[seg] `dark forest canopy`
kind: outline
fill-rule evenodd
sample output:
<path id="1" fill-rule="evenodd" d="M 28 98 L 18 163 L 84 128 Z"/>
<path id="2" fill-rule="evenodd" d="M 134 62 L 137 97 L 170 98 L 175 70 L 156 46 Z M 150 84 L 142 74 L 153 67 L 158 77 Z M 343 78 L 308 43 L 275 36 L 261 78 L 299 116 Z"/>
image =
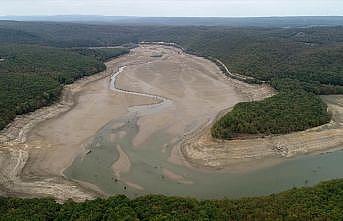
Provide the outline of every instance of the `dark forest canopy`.
<path id="1" fill-rule="evenodd" d="M 332 180 L 334 181 L 325 182 L 313 187 L 299 188 L 268 196 L 260 197 L 245 198 L 237 200 L 208 200 L 200 201 L 192 198 L 172 197 L 157 195 L 149 195 L 130 200 L 125 196 L 114 196 L 107 199 L 98 199 L 81 203 L 77 203 L 70 201 L 63 204 L 58 204 L 52 199 L 28 199 L 8 198 L 0 197 L 0 220 L 87 220 L 91 221 L 102 220 L 130 220 L 134 221 L 139 220 L 178 220 L 191 221 L 195 220 L 232 221 L 271 220 L 269 221 L 288 220 L 293 221 L 323 220 L 338 221 L 343 220 L 343 180 Z"/>
<path id="2" fill-rule="evenodd" d="M 0 21 L 0 42 L 30 43 L 60 47 L 99 46 L 119 45 L 131 42 L 136 43 L 143 41 L 158 41 L 175 42 L 181 45 L 190 52 L 205 56 L 211 56 L 222 60 L 232 72 L 252 76 L 262 80 L 270 80 L 275 77 L 296 79 L 314 84 L 319 83 L 325 86 L 342 86 L 343 82 L 342 65 L 343 59 L 339 59 L 343 50 L 343 27 L 278 28 L 252 28 L 208 27 L 194 27 L 130 26 L 96 25 L 41 22 L 43 23 Z"/>
<path id="3" fill-rule="evenodd" d="M 283 134 L 295 131 L 304 130 L 308 128 L 321 125 L 327 123 L 330 119 L 327 113 L 327 106 L 319 97 L 301 90 L 293 90 L 289 91 L 283 91 L 276 95 L 263 101 L 240 103 L 235 106 L 230 112 L 215 123 L 212 129 L 212 136 L 223 139 L 228 139 L 238 137 L 242 137 L 242 135 L 262 134 L 266 135 L 271 134 Z"/>
<path id="4" fill-rule="evenodd" d="M 63 85 L 68 84 L 82 77 L 96 73 L 105 69 L 104 61 L 111 57 L 115 57 L 128 52 L 128 49 L 96 49 L 98 50 L 84 49 L 73 50 L 67 49 L 59 49 L 55 48 L 30 45 L 6 44 L 0 44 L 0 57 L 4 60 L 0 62 L 0 129 L 4 128 L 17 115 L 27 113 L 52 103 L 58 99 Z"/>
<path id="5" fill-rule="evenodd" d="M 121 16 L 110 16 L 88 15 L 56 15 L 54 16 L 0 16 L 0 20 L 34 21 L 67 22 L 97 24 L 129 25 L 149 25 L 172 26 L 218 26 L 241 27 L 288 27 L 299 27 L 322 26 L 326 26 L 343 25 L 343 16 L 302 16 L 280 17 L 153 17 Z"/>

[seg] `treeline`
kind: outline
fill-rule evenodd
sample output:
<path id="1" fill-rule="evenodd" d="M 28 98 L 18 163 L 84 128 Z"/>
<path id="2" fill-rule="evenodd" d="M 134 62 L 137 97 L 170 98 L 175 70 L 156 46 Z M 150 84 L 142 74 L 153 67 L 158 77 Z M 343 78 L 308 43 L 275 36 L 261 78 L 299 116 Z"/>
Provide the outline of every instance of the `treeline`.
<path id="1" fill-rule="evenodd" d="M 130 200 L 125 196 L 114 196 L 107 199 L 98 199 L 81 203 L 77 203 L 69 201 L 63 204 L 58 204 L 52 199 L 36 199 L 0 198 L 0 220 L 87 220 L 91 221 L 106 220 L 130 220 L 135 221 L 142 220 L 190 220 L 237 221 L 266 220 L 275 221 L 292 220 L 296 221 L 321 220 L 339 221 L 343 219 L 343 180 L 332 180 L 334 181 L 325 182 L 313 187 L 299 188 L 280 193 L 262 197 L 245 198 L 236 200 L 208 200 L 200 201 L 192 198 L 172 197 L 157 195 L 149 195 Z"/>
<path id="2" fill-rule="evenodd" d="M 131 42 L 136 43 L 143 41 L 161 41 L 177 43 L 190 52 L 219 59 L 227 65 L 231 72 L 253 77 L 260 80 L 269 81 L 273 78 L 289 78 L 311 83 L 314 90 L 321 86 L 321 93 L 331 93 L 336 91 L 340 93 L 343 82 L 343 60 L 340 59 L 343 52 L 343 27 L 321 27 L 299 28 L 252 28 L 208 27 L 138 26 L 118 26 L 105 24 L 99 25 L 38 22 L 22 22 L 0 21 L 0 28 L 4 33 L 0 35 L 0 42 L 22 42 L 62 47 L 114 46 Z"/>
<path id="3" fill-rule="evenodd" d="M 227 59 L 232 60 L 231 65 L 238 72 L 270 83 L 274 88 L 278 90 L 279 94 L 260 102 L 245 103 L 236 105 L 233 110 L 220 119 L 212 128 L 212 135 L 217 138 L 224 139 L 230 139 L 247 135 L 256 134 L 262 136 L 272 134 L 280 134 L 303 130 L 324 124 L 329 122 L 329 113 L 327 113 L 326 106 L 316 95 L 325 94 L 343 94 L 343 60 L 339 58 L 343 55 L 343 46 L 334 42 L 329 45 L 323 43 L 319 46 L 312 45 L 315 43 L 301 43 L 297 42 L 291 43 L 287 40 L 286 44 L 283 39 L 278 39 L 271 43 L 259 45 L 243 52 L 237 57 Z"/>
<path id="4" fill-rule="evenodd" d="M 239 137 L 263 136 L 271 134 L 281 134 L 299 131 L 324 124 L 330 121 L 330 117 L 326 105 L 315 95 L 326 94 L 343 94 L 343 60 L 339 58 L 343 57 L 343 27 L 316 28 L 284 30 L 280 29 L 255 29 L 231 30 L 230 36 L 215 34 L 211 38 L 208 34 L 208 41 L 198 39 L 197 43 L 188 45 L 189 50 L 195 53 L 217 58 L 227 65 L 231 72 L 256 78 L 248 83 L 261 81 L 268 82 L 277 90 L 279 94 L 264 101 L 238 104 L 227 114 L 214 124 L 211 130 L 213 137 L 223 139 L 231 139 Z"/>
<path id="5" fill-rule="evenodd" d="M 300 131 L 312 127 L 318 126 L 327 123 L 330 119 L 327 113 L 327 106 L 318 96 L 298 89 L 299 90 L 282 91 L 274 96 L 261 101 L 239 103 L 227 114 L 214 124 L 211 130 L 213 136 L 222 139 L 229 139 L 239 137 L 245 137 L 252 134 L 266 135 L 271 134 L 283 134 L 295 131 Z"/>
<path id="6" fill-rule="evenodd" d="M 52 103 L 58 99 L 61 91 L 64 84 L 69 84 L 82 77 L 96 73 L 105 69 L 104 61 L 111 57 L 114 57 L 129 52 L 125 49 L 104 49 L 98 50 L 84 49 L 88 54 L 66 49 L 29 45 L 11 44 L 0 44 L 0 57 L 3 61 L 0 61 L 0 129 L 4 128 L 8 123 L 14 119 L 16 115 L 27 113 Z"/>
<path id="7" fill-rule="evenodd" d="M 242 53 L 225 58 L 226 63 L 230 64 L 233 71 L 239 73 L 254 77 L 261 80 L 270 81 L 273 79 L 282 79 L 287 78 L 303 82 L 307 84 L 307 90 L 312 91 L 318 94 L 338 93 L 342 90 L 343 84 L 343 62 L 340 58 L 343 53 L 343 44 L 334 42 L 330 44 L 326 44 L 304 43 L 294 42 L 289 39 L 285 42 L 285 39 L 277 39 L 270 43 L 261 43 L 247 49 L 243 49 Z M 330 91 L 325 89 L 331 87 Z M 336 88 L 337 92 L 331 89 Z M 230 59 L 232 62 L 228 63 Z"/>
<path id="8" fill-rule="evenodd" d="M 60 84 L 55 80 L 48 76 L 40 75 L 30 75 L 18 73 L 16 74 L 9 73 L 3 74 L 1 72 L 0 77 L 0 129 L 2 129 L 16 117 L 16 115 L 24 114 L 35 110 L 41 107 L 48 105 L 57 100 L 60 94 L 62 88 Z"/>
<path id="9" fill-rule="evenodd" d="M 109 59 L 113 58 L 129 53 L 130 50 L 127 48 L 122 47 L 119 47 L 115 48 L 104 48 L 92 49 L 86 48 L 72 49 L 72 51 L 74 51 L 78 53 L 86 56 L 90 56 L 94 57 L 98 60 L 101 61 L 105 61 Z"/>

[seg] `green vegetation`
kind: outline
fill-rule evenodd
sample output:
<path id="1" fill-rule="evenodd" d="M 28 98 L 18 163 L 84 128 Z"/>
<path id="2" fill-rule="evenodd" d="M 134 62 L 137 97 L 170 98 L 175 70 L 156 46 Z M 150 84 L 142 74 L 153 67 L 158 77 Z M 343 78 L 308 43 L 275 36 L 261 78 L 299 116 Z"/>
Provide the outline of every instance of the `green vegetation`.
<path id="1" fill-rule="evenodd" d="M 343 219 L 343 180 L 332 180 L 334 181 L 325 182 L 313 187 L 294 189 L 281 193 L 263 197 L 245 198 L 237 200 L 209 200 L 199 201 L 195 199 L 178 197 L 171 197 L 156 195 L 150 195 L 141 197 L 131 200 L 124 196 L 114 196 L 107 199 L 98 199 L 81 203 L 77 203 L 69 201 L 64 204 L 55 203 L 53 199 L 29 199 L 7 198 L 0 198 L 0 220 L 109 220 L 219 220 L 245 221 L 256 220 L 269 220 L 273 221 L 282 220 L 292 220 L 296 221 L 309 220 L 323 220 L 338 221 Z"/>
<path id="2" fill-rule="evenodd" d="M 250 134 L 282 134 L 306 129 L 314 126 L 318 126 L 328 122 L 330 117 L 327 114 L 327 106 L 319 97 L 301 90 L 295 90 L 287 92 L 283 91 L 274 96 L 258 102 L 250 102 L 240 103 L 235 106 L 232 111 L 227 114 L 214 124 L 212 128 L 212 135 L 218 138 L 225 139 L 239 137 Z"/>
<path id="3" fill-rule="evenodd" d="M 306 129 L 329 122 L 329 115 L 326 110 L 325 104 L 317 97 L 312 94 L 343 94 L 343 60 L 339 58 L 343 55 L 342 32 L 342 27 L 316 28 L 283 30 L 279 29 L 243 29 L 240 34 L 238 30 L 232 30 L 233 36 L 219 36 L 214 41 L 213 37 L 207 45 L 201 44 L 203 48 L 196 46 L 192 51 L 197 54 L 203 54 L 221 59 L 233 72 L 253 77 L 258 80 L 269 82 L 280 94 L 265 101 L 239 104 L 232 111 L 221 118 L 212 128 L 212 135 L 217 138 L 224 139 L 231 139 L 237 137 L 244 137 L 248 135 L 257 135 L 261 136 L 273 134 L 287 133 Z M 224 44 L 225 39 L 231 43 Z M 327 31 L 326 35 L 323 30 Z"/>
<path id="4" fill-rule="evenodd" d="M 240 72 L 264 81 L 270 82 L 273 87 L 277 89 L 280 93 L 272 98 L 266 99 L 265 101 L 241 104 L 234 107 L 233 111 L 227 114 L 216 123 L 212 129 L 212 135 L 217 138 L 228 139 L 247 134 L 260 134 L 264 135 L 286 133 L 303 130 L 329 122 L 329 116 L 326 110 L 325 104 L 318 98 L 312 94 L 343 94 L 343 60 L 338 58 L 343 54 L 343 47 L 339 45 L 331 46 L 305 47 L 297 42 L 293 44 L 288 43 L 278 42 L 279 48 L 275 47 L 259 46 L 253 50 L 252 54 L 242 53 L 243 58 L 242 61 L 250 61 L 243 64 L 240 60 L 235 64 Z"/>
<path id="5" fill-rule="evenodd" d="M 92 49 L 84 48 L 76 49 L 72 49 L 72 51 L 74 51 L 80 54 L 87 56 L 91 56 L 97 58 L 97 60 L 101 61 L 105 61 L 112 58 L 117 57 L 124 54 L 129 53 L 129 49 L 120 47 L 116 48 L 104 48 Z"/>
<path id="6" fill-rule="evenodd" d="M 4 128 L 16 115 L 31 112 L 43 106 L 49 105 L 58 99 L 63 85 L 68 84 L 82 77 L 96 73 L 105 69 L 104 61 L 111 57 L 115 57 L 127 52 L 127 49 L 101 49 L 97 50 L 85 49 L 77 51 L 72 51 L 68 49 L 60 49 L 49 47 L 31 45 L 9 44 L 0 44 L 0 58 L 4 59 L 0 64 L 0 129 Z"/>

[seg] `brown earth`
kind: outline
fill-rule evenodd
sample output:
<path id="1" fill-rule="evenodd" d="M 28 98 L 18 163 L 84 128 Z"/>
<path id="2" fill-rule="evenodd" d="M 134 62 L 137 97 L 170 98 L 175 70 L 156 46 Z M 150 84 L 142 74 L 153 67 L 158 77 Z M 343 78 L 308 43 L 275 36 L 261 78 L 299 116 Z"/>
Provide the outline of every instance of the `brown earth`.
<path id="1" fill-rule="evenodd" d="M 209 134 L 209 129 L 219 113 L 225 113 L 238 102 L 263 99 L 276 93 L 267 85 L 251 85 L 225 77 L 214 63 L 202 58 L 186 54 L 176 48 L 157 45 L 150 45 L 137 47 L 130 54 L 106 63 L 107 68 L 105 72 L 86 78 L 66 87 L 61 102 L 27 115 L 17 117 L 11 125 L 0 133 L 0 175 L 1 193 L 33 196 L 52 196 L 60 200 L 71 198 L 80 201 L 105 194 L 94 185 L 66 179 L 62 173 L 70 165 L 77 156 L 86 152 L 84 147 L 95 134 L 110 121 L 128 114 L 131 106 L 156 104 L 161 101 L 165 108 L 141 115 L 138 120 L 139 131 L 132 144 L 138 148 L 156 133 L 162 131 L 180 143 L 174 146 L 169 160 L 176 163 L 204 168 L 229 168 L 246 163 L 258 162 L 262 159 L 278 159 L 304 153 L 342 146 L 342 101 L 340 96 L 336 104 L 328 102 L 330 110 L 334 113 L 334 121 L 325 126 L 298 133 L 261 139 L 222 141 L 212 139 Z M 114 173 L 127 173 L 130 169 L 130 158 L 125 152 L 125 147 L 115 147 L 120 153 L 119 161 L 113 164 Z M 169 180 L 192 184 L 180 175 L 175 173 L 168 168 L 163 168 L 164 174 Z M 125 67 L 117 78 L 115 87 L 124 91 L 110 89 L 110 76 L 123 66 Z M 127 180 L 122 180 L 129 186 L 142 190 L 142 187 Z M 162 145 L 160 151 L 166 151 L 167 145 Z M 124 135 L 116 134 L 113 139 Z"/>

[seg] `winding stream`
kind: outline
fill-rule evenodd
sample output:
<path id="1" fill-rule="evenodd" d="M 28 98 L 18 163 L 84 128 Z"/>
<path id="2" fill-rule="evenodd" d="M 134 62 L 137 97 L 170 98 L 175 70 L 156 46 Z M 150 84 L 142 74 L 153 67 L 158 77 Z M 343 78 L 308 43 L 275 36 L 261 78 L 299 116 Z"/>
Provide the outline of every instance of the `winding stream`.
<path id="1" fill-rule="evenodd" d="M 81 156 L 76 159 L 71 167 L 66 170 L 65 174 L 69 177 L 95 184 L 108 194 L 125 194 L 132 197 L 149 193 L 163 194 L 204 198 L 221 198 L 226 197 L 235 198 L 245 196 L 255 196 L 278 192 L 299 186 L 313 185 L 321 181 L 343 177 L 342 163 L 343 159 L 343 151 L 339 151 L 323 154 L 301 156 L 288 160 L 284 160 L 281 164 L 248 172 L 239 173 L 221 172 L 204 172 L 173 164 L 168 161 L 169 152 L 160 151 L 167 141 L 170 146 L 174 145 L 171 138 L 162 131 L 150 137 L 149 141 L 139 147 L 133 147 L 131 141 L 138 132 L 137 115 L 133 115 L 126 118 L 114 120 L 105 126 L 96 136 L 88 147 L 92 152 L 85 156 Z M 121 179 L 117 179 L 111 168 L 112 164 L 119 158 L 119 153 L 115 146 L 121 145 L 131 161 L 131 171 L 121 175 Z M 163 172 L 165 168 L 183 176 L 183 180 L 172 180 L 167 178 Z M 126 135 L 112 142 L 111 135 L 122 133 Z"/>
<path id="2" fill-rule="evenodd" d="M 144 105 L 138 105 L 129 107 L 129 111 L 138 114 L 147 114 L 148 111 L 150 115 L 151 113 L 156 112 L 163 110 L 162 109 L 172 105 L 173 103 L 171 100 L 161 96 L 144 93 L 137 92 L 121 89 L 116 86 L 116 82 L 117 78 L 124 70 L 127 66 L 123 66 L 118 68 L 118 71 L 111 75 L 109 87 L 111 91 L 112 90 L 120 93 L 124 93 L 126 94 L 144 96 L 156 100 L 156 103 L 152 104 Z"/>
<path id="3" fill-rule="evenodd" d="M 150 193 L 205 198 L 221 198 L 226 197 L 235 198 L 245 196 L 255 196 L 273 193 L 299 186 L 313 185 L 321 181 L 343 177 L 343 151 L 335 151 L 330 153 L 306 155 L 284 160 L 275 165 L 245 172 L 213 171 L 203 171 L 172 163 L 168 160 L 173 146 L 178 144 L 182 140 L 182 136 L 172 137 L 166 130 L 162 129 L 149 136 L 143 143 L 137 146 L 132 143 L 139 131 L 138 121 L 144 116 L 151 115 L 163 111 L 174 106 L 174 102 L 170 99 L 161 96 L 125 90 L 117 87 L 116 82 L 119 75 L 128 67 L 123 65 L 112 75 L 109 88 L 115 92 L 149 97 L 154 99 L 157 103 L 146 105 L 141 105 L 129 107 L 129 113 L 122 117 L 114 119 L 106 124 L 91 140 L 87 146 L 87 152 L 77 157 L 71 166 L 63 172 L 69 178 L 95 184 L 107 194 L 124 194 L 133 197 Z M 125 168 L 118 172 L 113 171 L 113 165 L 122 158 L 123 153 L 126 157 Z M 327 96 L 323 98 L 328 102 L 336 102 L 335 96 Z"/>

